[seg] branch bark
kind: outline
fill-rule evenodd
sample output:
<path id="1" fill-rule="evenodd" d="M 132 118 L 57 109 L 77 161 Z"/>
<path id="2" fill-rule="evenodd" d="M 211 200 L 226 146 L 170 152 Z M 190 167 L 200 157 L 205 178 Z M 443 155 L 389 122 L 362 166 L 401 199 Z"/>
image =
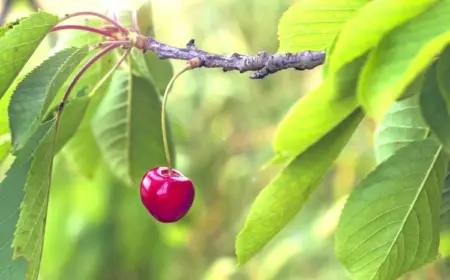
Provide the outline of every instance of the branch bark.
<path id="1" fill-rule="evenodd" d="M 312 69 L 324 63 L 326 55 L 324 51 L 306 51 L 295 53 L 271 54 L 264 51 L 259 52 L 255 55 L 243 55 L 236 53 L 228 56 L 210 53 L 197 48 L 193 39 L 188 42 L 185 48 L 179 48 L 165 44 L 151 37 L 145 37 L 141 49 L 154 52 L 160 59 L 169 59 L 190 60 L 196 58 L 200 59 L 200 67 L 213 68 L 222 68 L 224 72 L 235 70 L 242 72 L 253 71 L 249 78 L 254 79 L 262 79 L 269 75 L 285 69 L 290 69 L 301 70 Z"/>

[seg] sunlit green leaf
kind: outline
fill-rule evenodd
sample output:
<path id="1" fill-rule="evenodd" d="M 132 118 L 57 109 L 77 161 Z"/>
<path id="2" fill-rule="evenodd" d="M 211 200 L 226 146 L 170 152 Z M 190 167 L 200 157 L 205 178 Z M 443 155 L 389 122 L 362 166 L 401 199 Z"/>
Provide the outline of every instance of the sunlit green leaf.
<path id="1" fill-rule="evenodd" d="M 337 40 L 339 37 L 339 32 L 326 50 L 326 55 L 327 57 L 331 57 L 334 51 Z M 322 69 L 323 79 L 325 79 L 328 77 L 330 68 L 330 60 L 328 59 L 326 59 L 323 65 Z"/>
<path id="2" fill-rule="evenodd" d="M 374 139 L 375 145 L 375 153 L 377 162 L 380 163 L 394 154 L 399 149 L 417 140 L 423 140 L 429 135 L 429 129 L 422 117 L 419 105 L 419 95 L 414 95 L 404 100 L 395 102 L 385 115 L 381 123 L 377 126 Z M 415 88 L 416 92 L 420 91 L 420 88 Z"/>
<path id="3" fill-rule="evenodd" d="M 44 231 L 46 219 L 50 188 L 53 160 L 53 152 L 57 153 L 64 145 L 70 137 L 74 135 L 82 119 L 90 99 L 87 96 L 71 100 L 66 106 L 61 119 L 60 127 L 54 148 L 54 142 L 53 142 L 55 131 L 55 119 L 51 119 L 46 123 L 51 123 L 51 127 L 34 154 L 28 174 L 24 189 L 25 195 L 20 208 L 20 214 L 15 233 L 13 244 L 15 257 L 24 257 L 29 263 L 26 280 L 37 280 L 42 252 L 44 237 Z M 17 184 L 15 187 L 23 190 L 23 186 Z"/>
<path id="4" fill-rule="evenodd" d="M 103 157 L 115 174 L 128 185 L 137 186 L 144 173 L 152 167 L 165 165 L 165 159 L 162 139 L 161 124 L 161 100 L 154 87 L 144 79 L 133 76 L 125 70 L 117 70 L 113 76 L 110 87 L 93 118 L 93 131 Z"/>
<path id="5" fill-rule="evenodd" d="M 323 50 L 328 48 L 347 20 L 353 16 L 360 8 L 366 4 L 370 0 L 317 0 L 313 1 L 301 0 L 291 6 L 283 15 L 280 20 L 278 27 L 278 36 L 280 44 L 278 52 L 296 52 L 310 50 Z"/>
<path id="6" fill-rule="evenodd" d="M 4 36 L 5 35 L 7 31 L 12 29 L 17 25 L 19 24 L 21 20 L 25 19 L 27 17 L 22 17 L 20 18 L 15 20 L 4 24 L 5 25 L 0 26 L 0 38 Z"/>
<path id="7" fill-rule="evenodd" d="M 21 258 L 13 260 L 13 249 L 12 245 L 13 237 L 19 217 L 19 211 L 20 205 L 24 197 L 24 188 L 33 158 L 32 157 L 39 144 L 52 127 L 53 122 L 50 122 L 42 124 L 26 144 L 24 148 L 19 151 L 13 163 L 7 172 L 6 176 L 0 184 L 0 242 L 0 279 L 17 280 L 23 280 L 25 276 L 28 267 L 28 263 L 25 258 Z"/>
<path id="8" fill-rule="evenodd" d="M 25 143 L 41 122 L 57 92 L 77 65 L 87 55 L 88 47 L 78 49 L 74 47 L 63 50 L 52 56 L 46 60 L 25 77 L 17 86 L 12 96 L 8 109 L 9 121 L 12 137 L 12 142 L 14 150 L 16 151 L 23 147 Z"/>
<path id="9" fill-rule="evenodd" d="M 283 157 L 294 157 L 303 152 L 319 140 L 349 115 L 354 112 L 358 105 L 355 90 L 360 70 L 365 61 L 366 56 L 362 56 L 350 64 L 347 65 L 334 75 L 328 76 L 321 86 L 315 90 L 302 97 L 293 106 L 284 118 L 279 125 L 275 137 L 274 146 L 275 152 Z"/>
<path id="10" fill-rule="evenodd" d="M 425 121 L 428 125 L 433 133 L 439 140 L 442 144 L 445 151 L 450 152 L 450 115 L 447 109 L 445 101 L 441 94 L 437 80 L 436 71 L 436 64 L 434 63 L 426 73 L 422 90 L 420 94 L 420 106 L 421 112 Z"/>
<path id="11" fill-rule="evenodd" d="M 54 26 L 58 23 L 59 19 L 54 15 L 40 11 L 32 14 L 28 17 L 22 20 L 0 38 L 0 98 L 1 98 L 26 63 L 44 38 L 51 29 Z"/>
<path id="12" fill-rule="evenodd" d="M 358 87 L 358 98 L 364 109 L 372 116 L 377 119 L 380 119 L 393 102 L 398 99 L 405 88 L 424 70 L 430 65 L 434 57 L 441 52 L 446 45 L 450 42 L 450 30 L 447 25 L 447 16 L 450 12 L 450 1 L 440 1 L 424 12 L 413 19 L 400 26 L 384 37 L 375 49 L 370 55 L 362 72 Z"/>
<path id="13" fill-rule="evenodd" d="M 401 0 L 391 1 L 393 0 L 378 0 L 370 2 L 359 10 L 354 17 L 350 18 L 343 28 L 337 40 L 333 55 L 329 56 L 330 62 L 330 71 L 335 72 L 343 66 L 366 52 L 372 48 L 388 33 L 396 27 L 423 12 L 440 0 L 423 0 L 419 1 Z"/>
<path id="14" fill-rule="evenodd" d="M 363 115 L 361 111 L 357 110 L 318 142 L 296 158 L 267 186 L 260 193 L 253 204 L 244 227 L 238 235 L 236 243 L 236 252 L 239 264 L 243 264 L 263 248 L 300 210 L 311 193 L 329 169 L 355 130 L 362 119 Z"/>
<path id="15" fill-rule="evenodd" d="M 440 220 L 442 187 L 446 173 L 448 160 L 443 154 L 441 146 L 432 138 L 411 143 L 403 148 L 383 162 L 358 185 L 349 197 L 343 210 L 337 230 L 335 243 L 337 256 L 355 280 L 370 280 L 374 279 L 393 280 L 406 273 L 416 269 L 435 259 L 438 251 L 440 228 Z"/>
<path id="16" fill-rule="evenodd" d="M 440 55 L 438 60 L 437 61 L 437 77 L 440 90 L 446 104 L 447 110 L 449 113 L 450 111 L 450 80 L 448 76 L 450 73 L 450 47 L 447 47 Z"/>
<path id="17" fill-rule="evenodd" d="M 4 135 L 0 135 L 0 164 L 3 162 L 8 155 L 10 151 L 11 147 L 10 135 L 8 134 L 2 134 Z"/>

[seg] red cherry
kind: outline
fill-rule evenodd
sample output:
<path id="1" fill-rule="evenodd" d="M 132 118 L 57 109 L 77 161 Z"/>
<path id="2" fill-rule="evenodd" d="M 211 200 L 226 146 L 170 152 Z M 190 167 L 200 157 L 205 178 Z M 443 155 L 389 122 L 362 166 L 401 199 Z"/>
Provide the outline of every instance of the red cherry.
<path id="1" fill-rule="evenodd" d="M 190 179 L 186 177 L 178 171 L 173 168 L 171 177 L 167 167 L 158 167 L 150 170 L 143 177 L 140 186 L 140 194 L 142 202 L 150 214 L 157 220 L 164 223 L 176 222 L 186 215 L 193 203 L 195 192 L 194 186 Z"/>

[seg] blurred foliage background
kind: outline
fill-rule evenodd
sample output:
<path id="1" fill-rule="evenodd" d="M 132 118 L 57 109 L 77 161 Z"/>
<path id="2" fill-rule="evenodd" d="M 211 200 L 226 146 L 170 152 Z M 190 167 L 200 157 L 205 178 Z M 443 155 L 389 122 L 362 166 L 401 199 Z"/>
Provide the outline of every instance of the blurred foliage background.
<path id="1" fill-rule="evenodd" d="M 177 168 L 194 181 L 198 193 L 191 212 L 180 222 L 173 224 L 157 224 L 141 205 L 137 190 L 124 187 L 112 175 L 106 165 L 101 165 L 92 178 L 85 178 L 75 169 L 69 158 L 62 153 L 56 159 L 50 202 L 41 275 L 41 280 L 182 280 L 220 280 L 224 279 L 249 280 L 299 279 L 306 280 L 345 280 L 349 278 L 334 256 L 333 235 L 346 194 L 374 165 L 372 146 L 373 123 L 369 120 L 364 121 L 334 166 L 298 216 L 256 257 L 243 267 L 236 268 L 234 252 L 235 237 L 242 227 L 252 202 L 259 192 L 277 173 L 279 166 L 263 167 L 273 156 L 271 143 L 277 124 L 295 101 L 320 83 L 321 68 L 306 72 L 284 71 L 259 81 L 250 80 L 247 74 L 210 69 L 200 69 L 186 74 L 175 84 L 168 108 L 174 130 L 177 153 Z M 201 48 L 218 53 L 229 54 L 234 52 L 253 54 L 261 50 L 276 52 L 278 47 L 277 34 L 277 23 L 283 12 L 292 4 L 292 0 L 152 0 L 156 37 L 169 44 L 183 46 L 193 37 Z M 102 12 L 111 7 L 120 8 L 124 3 L 111 0 L 79 0 L 75 1 L 39 0 L 38 5 L 43 10 L 61 15 L 66 13 L 87 10 Z M 29 1 L 14 1 L 6 19 L 13 20 L 33 11 Z M 38 49 L 27 66 L 28 70 L 45 59 L 55 42 L 49 37 Z M 425 269 L 407 275 L 404 279 L 441 279 L 438 266 L 431 265 Z M 184 62 L 171 61 L 175 70 L 180 69 Z M 127 1 L 127 6 L 144 3 L 140 1 Z"/>

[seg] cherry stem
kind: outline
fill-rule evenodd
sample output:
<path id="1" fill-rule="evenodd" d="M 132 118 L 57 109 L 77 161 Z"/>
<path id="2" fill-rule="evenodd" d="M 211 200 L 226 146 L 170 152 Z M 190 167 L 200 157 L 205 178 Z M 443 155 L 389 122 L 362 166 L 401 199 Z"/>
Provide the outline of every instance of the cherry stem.
<path id="1" fill-rule="evenodd" d="M 93 96 L 94 94 L 102 85 L 114 72 L 121 64 L 125 59 L 130 52 L 131 52 L 131 48 L 130 48 L 126 50 L 126 51 L 120 58 L 118 61 L 109 71 L 96 85 L 93 89 L 88 95 L 89 96 Z"/>
<path id="2" fill-rule="evenodd" d="M 51 29 L 52 32 L 62 30 L 72 29 L 73 30 L 81 30 L 88 31 L 94 33 L 95 33 L 109 37 L 113 37 L 111 33 L 97 28 L 87 26 L 79 25 L 58 25 L 60 26 L 56 26 Z"/>
<path id="3" fill-rule="evenodd" d="M 168 143 L 166 125 L 166 105 L 168 97 L 169 94 L 172 88 L 175 81 L 179 76 L 185 72 L 194 68 L 192 64 L 189 61 L 188 64 L 171 78 L 165 90 L 162 103 L 161 117 L 162 131 L 163 142 L 168 172 L 169 177 L 173 175 L 173 171 L 171 161 L 170 153 Z"/>
<path id="4" fill-rule="evenodd" d="M 139 29 L 138 20 L 137 11 L 134 9 L 132 12 L 132 18 L 133 30 L 135 33 L 139 33 Z"/>
<path id="5" fill-rule="evenodd" d="M 111 44 L 107 46 L 95 55 L 85 64 L 83 66 L 76 75 L 71 82 L 68 87 L 63 97 L 62 104 L 64 104 L 67 100 L 73 88 L 79 79 L 88 68 L 96 61 L 104 55 L 111 51 L 112 50 L 122 45 L 122 43 L 118 43 L 118 44 L 111 43 Z"/>
<path id="6" fill-rule="evenodd" d="M 94 12 L 86 11 L 82 11 L 84 12 L 78 12 L 70 14 L 68 14 L 62 19 L 64 20 L 75 17 L 80 16 L 88 15 L 97 17 L 109 22 L 119 29 L 122 33 L 127 34 L 130 32 L 124 27 L 116 20 L 110 18 L 102 14 Z"/>

